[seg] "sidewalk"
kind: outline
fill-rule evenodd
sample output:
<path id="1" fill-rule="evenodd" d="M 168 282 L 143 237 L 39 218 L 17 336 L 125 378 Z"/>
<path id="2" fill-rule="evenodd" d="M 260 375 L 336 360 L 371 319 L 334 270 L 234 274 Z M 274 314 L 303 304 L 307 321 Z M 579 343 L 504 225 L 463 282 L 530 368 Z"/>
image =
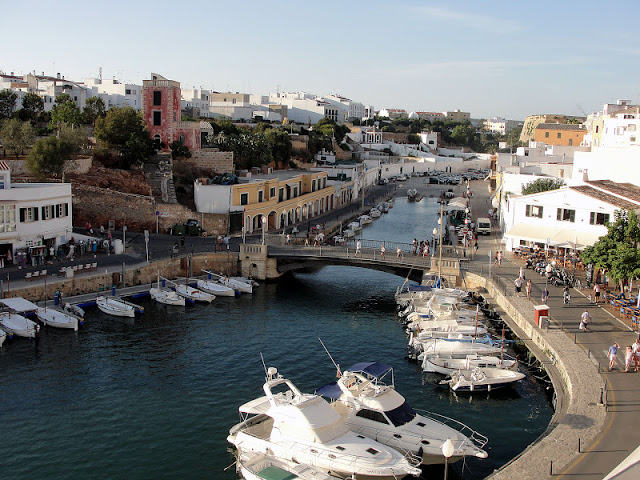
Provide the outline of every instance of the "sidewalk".
<path id="1" fill-rule="evenodd" d="M 571 305 L 563 306 L 562 288 L 547 285 L 550 295 L 548 303 L 551 324 L 583 349 L 586 361 L 591 360 L 584 368 L 595 376 L 599 373 L 608 388 L 604 399 L 606 415 L 604 426 L 590 444 L 582 444 L 579 454 L 577 444 L 573 452 L 569 452 L 573 457 L 566 467 L 548 478 L 572 478 L 600 480 L 626 458 L 640 443 L 640 431 L 637 418 L 640 410 L 640 373 L 624 373 L 624 348 L 635 341 L 637 333 L 633 331 L 630 320 L 617 318 L 616 312 L 602 304 L 596 305 L 589 301 L 588 294 L 592 291 L 571 289 Z M 519 258 L 504 254 L 501 267 L 492 264 L 492 273 L 500 278 L 500 282 L 507 295 L 514 296 L 514 282 L 523 263 Z M 479 237 L 479 249 L 473 263 L 488 274 L 490 253 L 504 249 L 500 242 L 501 234 L 495 226 L 491 237 Z M 541 303 L 540 293 L 545 286 L 545 278 L 534 271 L 525 269 L 526 278 L 531 279 L 534 285 L 531 299 L 515 299 L 523 314 L 533 316 L 533 306 Z M 483 216 L 490 207 L 487 195 L 475 191 L 471 204 L 472 218 Z M 616 341 L 621 347 L 613 372 L 608 371 L 608 348 Z M 592 317 L 588 332 L 578 330 L 580 317 L 587 307 Z M 570 425 L 575 421 L 575 428 L 585 427 L 579 423 L 584 420 L 569 416 L 561 419 L 560 424 Z M 537 459 L 548 464 L 552 459 Z M 572 397 L 571 402 L 576 402 L 582 399 Z"/>

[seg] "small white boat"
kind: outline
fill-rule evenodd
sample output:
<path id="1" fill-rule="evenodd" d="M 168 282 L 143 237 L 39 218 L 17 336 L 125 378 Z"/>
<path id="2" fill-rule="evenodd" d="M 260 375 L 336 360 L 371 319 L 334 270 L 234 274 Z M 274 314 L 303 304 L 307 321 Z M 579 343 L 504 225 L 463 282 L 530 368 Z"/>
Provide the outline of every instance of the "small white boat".
<path id="1" fill-rule="evenodd" d="M 417 189 L 409 189 L 407 192 L 407 196 L 409 201 L 415 201 L 417 196 L 418 196 L 418 192 Z"/>
<path id="2" fill-rule="evenodd" d="M 343 230 L 342 235 L 345 238 L 352 238 L 355 236 L 355 232 L 351 229 L 349 228 L 347 228 Z"/>
<path id="3" fill-rule="evenodd" d="M 385 202 L 381 204 L 379 209 L 380 209 L 382 213 L 388 213 L 389 207 L 390 209 L 390 204 L 387 202 Z"/>
<path id="4" fill-rule="evenodd" d="M 369 215 L 368 215 L 364 214 L 366 215 L 361 215 L 358 220 L 361 225 L 365 225 L 373 223 L 372 222 L 372 217 Z"/>
<path id="5" fill-rule="evenodd" d="M 163 289 L 156 287 L 152 287 L 149 291 L 150 297 L 154 300 L 160 303 L 168 305 L 172 305 L 185 306 L 185 298 L 177 294 L 175 291 Z"/>
<path id="6" fill-rule="evenodd" d="M 234 289 L 243 293 L 247 293 L 252 294 L 253 284 L 242 281 L 238 279 L 234 278 L 221 277 L 220 282 L 223 285 Z"/>
<path id="7" fill-rule="evenodd" d="M 180 296 L 192 301 L 207 303 L 211 303 L 215 298 L 215 296 L 211 294 L 195 288 L 182 284 L 176 284 L 174 288 L 176 293 Z"/>
<path id="8" fill-rule="evenodd" d="M 502 387 L 509 386 L 525 377 L 525 373 L 503 369 L 489 368 L 485 369 L 478 367 L 469 371 L 459 371 L 452 373 L 450 378 L 440 382 L 440 384 L 448 384 L 451 390 L 458 392 L 491 391 Z"/>
<path id="9" fill-rule="evenodd" d="M 494 355 L 500 353 L 501 347 L 478 341 L 471 341 L 467 339 L 436 338 L 420 339 L 414 338 L 412 333 L 410 340 L 409 346 L 416 354 L 425 354 L 419 357 L 421 361 L 425 355 L 437 355 L 435 354 L 458 356 L 463 357 L 470 354 L 487 355 Z"/>
<path id="10" fill-rule="evenodd" d="M 0 312 L 0 326 L 6 333 L 29 338 L 35 338 L 41 327 L 36 323 L 16 313 L 6 312 Z"/>
<path id="11" fill-rule="evenodd" d="M 73 329 L 74 331 L 78 330 L 79 319 L 75 316 L 71 314 L 49 308 L 39 308 L 36 312 L 37 317 L 44 325 L 59 328 Z"/>
<path id="12" fill-rule="evenodd" d="M 114 316 L 134 318 L 136 311 L 143 311 L 143 308 L 132 303 L 126 301 L 118 297 L 114 297 L 98 296 L 96 299 L 96 304 L 103 313 Z"/>
<path id="13" fill-rule="evenodd" d="M 236 291 L 232 288 L 221 284 L 215 281 L 211 280 L 197 280 L 197 288 L 205 292 L 210 293 L 216 296 L 226 296 L 231 297 L 235 296 Z"/>
<path id="14" fill-rule="evenodd" d="M 85 313 L 84 309 L 83 309 L 77 305 L 68 303 L 64 303 L 63 310 L 79 318 L 80 320 L 80 324 L 82 324 L 84 319 Z"/>
<path id="15" fill-rule="evenodd" d="M 1 347 L 6 339 L 6 333 L 2 330 L 0 328 L 0 347 Z"/>
<path id="16" fill-rule="evenodd" d="M 252 278 L 248 277 L 231 277 L 231 280 L 236 280 L 250 285 L 255 288 L 259 287 L 259 282 L 258 282 Z M 324 233 L 320 235 L 324 236 Z"/>
<path id="17" fill-rule="evenodd" d="M 319 480 L 339 480 L 343 478 L 329 474 L 324 471 L 307 464 L 301 464 L 263 453 L 243 449 L 237 456 L 236 471 L 246 480 L 282 479 Z"/>
<path id="18" fill-rule="evenodd" d="M 472 370 L 477 367 L 484 368 L 517 369 L 518 361 L 512 358 L 506 358 L 502 359 L 496 356 L 484 356 L 475 354 L 473 355 L 468 355 L 464 358 L 459 358 L 449 355 L 425 355 L 422 364 L 422 368 L 424 372 L 439 373 L 445 375 L 450 375 L 459 370 Z"/>
<path id="19" fill-rule="evenodd" d="M 357 221 L 355 221 L 348 224 L 347 227 L 355 232 L 357 232 L 361 230 L 362 228 L 361 224 Z"/>
<path id="20" fill-rule="evenodd" d="M 374 219 L 377 218 L 378 218 L 381 216 L 381 212 L 377 208 L 374 208 L 369 212 L 369 216 Z"/>

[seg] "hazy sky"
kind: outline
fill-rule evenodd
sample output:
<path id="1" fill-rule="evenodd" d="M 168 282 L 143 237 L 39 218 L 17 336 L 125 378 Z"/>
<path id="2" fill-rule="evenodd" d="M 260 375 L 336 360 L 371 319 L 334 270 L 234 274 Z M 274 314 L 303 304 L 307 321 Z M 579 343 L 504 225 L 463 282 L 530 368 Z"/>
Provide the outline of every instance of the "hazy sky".
<path id="1" fill-rule="evenodd" d="M 586 114 L 620 98 L 638 102 L 640 91 L 640 32 L 636 27 L 640 6 L 638 0 L 600 1 L 457 1 L 453 2 L 405 0 L 397 1 L 240 1 L 228 2 L 191 0 L 183 2 L 132 0 L 50 2 L 37 0 L 24 3 L 1 0 L 3 45 L 0 49 L 0 69 L 7 73 L 58 73 L 74 81 L 97 76 L 101 66 L 104 76 L 140 84 L 152 71 L 179 82 L 185 87 L 262 94 L 277 91 L 306 91 L 319 94 L 337 93 L 374 107 L 434 111 L 461 109 L 475 118 L 499 116 L 522 120 L 527 114 L 543 113 Z"/>

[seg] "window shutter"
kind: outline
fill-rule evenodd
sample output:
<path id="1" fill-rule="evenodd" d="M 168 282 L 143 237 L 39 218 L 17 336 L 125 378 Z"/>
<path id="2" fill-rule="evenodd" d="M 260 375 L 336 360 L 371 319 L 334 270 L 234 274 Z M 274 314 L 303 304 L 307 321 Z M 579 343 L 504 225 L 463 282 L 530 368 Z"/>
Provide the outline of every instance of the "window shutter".
<path id="1" fill-rule="evenodd" d="M 591 212 L 590 215 L 590 224 L 593 225 L 595 224 L 595 212 Z"/>
<path id="2" fill-rule="evenodd" d="M 43 220 L 46 219 L 46 206 L 42 206 L 41 209 L 41 217 Z"/>
<path id="3" fill-rule="evenodd" d="M 19 216 L 20 220 L 20 222 L 24 222 L 25 221 L 26 213 L 26 208 L 20 208 Z"/>
<path id="4" fill-rule="evenodd" d="M 69 215 L 69 207 L 68 203 L 64 203 L 63 206 L 64 204 L 64 215 L 65 217 Z"/>
<path id="5" fill-rule="evenodd" d="M 39 211 L 37 207 L 35 207 L 33 209 L 33 213 L 34 217 L 33 219 L 34 221 L 38 221 L 39 219 Z"/>
<path id="6" fill-rule="evenodd" d="M 557 210 L 557 220 L 560 221 L 562 220 L 562 210 L 563 209 L 559 208 Z"/>

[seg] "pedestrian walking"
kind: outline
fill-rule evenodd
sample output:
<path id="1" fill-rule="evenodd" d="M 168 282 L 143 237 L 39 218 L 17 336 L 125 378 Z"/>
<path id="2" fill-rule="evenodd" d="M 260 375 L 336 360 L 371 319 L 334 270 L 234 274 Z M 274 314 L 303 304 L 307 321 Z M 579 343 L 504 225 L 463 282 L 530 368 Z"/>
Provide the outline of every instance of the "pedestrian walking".
<path id="1" fill-rule="evenodd" d="M 519 270 L 519 275 L 524 281 L 525 279 L 525 273 L 524 268 L 522 265 Z"/>
<path id="2" fill-rule="evenodd" d="M 357 240 L 356 245 L 356 249 L 355 256 L 361 256 L 361 241 L 359 240 Z"/>
<path id="3" fill-rule="evenodd" d="M 563 303 L 564 305 L 568 305 L 570 301 L 570 291 L 568 286 L 565 286 L 563 290 Z"/>
<path id="4" fill-rule="evenodd" d="M 579 327 L 580 330 L 588 331 L 588 324 L 589 324 L 591 320 L 591 316 L 589 313 L 587 308 L 585 308 L 585 310 L 582 315 Z"/>
<path id="5" fill-rule="evenodd" d="M 630 369 L 633 361 L 634 361 L 635 356 L 631 345 L 626 346 L 625 365 L 625 372 L 629 372 Z"/>
<path id="6" fill-rule="evenodd" d="M 287 234 L 286 237 L 286 244 L 289 245 L 290 245 L 291 241 L 291 237 L 290 234 Z"/>
<path id="7" fill-rule="evenodd" d="M 478 242 L 477 238 L 475 238 L 474 243 L 474 252 L 477 253 L 479 246 L 478 247 Z"/>
<path id="8" fill-rule="evenodd" d="M 597 282 L 594 286 L 593 293 L 594 291 L 594 303 L 599 303 L 599 301 L 601 293 L 601 289 L 599 284 Z"/>
<path id="9" fill-rule="evenodd" d="M 529 279 L 526 284 L 526 293 L 528 300 L 530 297 L 530 296 L 532 289 L 532 281 Z"/>
<path id="10" fill-rule="evenodd" d="M 549 296 L 549 292 L 546 286 L 545 286 L 542 292 L 542 297 L 541 295 L 542 301 L 542 303 L 545 304 L 547 303 Z"/>
<path id="11" fill-rule="evenodd" d="M 384 244 L 382 244 L 381 247 L 381 255 L 382 259 L 385 259 L 385 254 L 386 250 Z"/>
<path id="12" fill-rule="evenodd" d="M 613 342 L 615 343 L 609 347 L 609 361 L 610 359 L 609 367 L 609 371 L 613 370 L 617 356 L 619 347 L 619 345 L 617 342 Z"/>
<path id="13" fill-rule="evenodd" d="M 523 281 L 522 277 L 518 276 L 514 281 L 515 287 L 516 296 L 520 296 Z"/>
<path id="14" fill-rule="evenodd" d="M 496 251 L 494 255 L 494 265 L 498 263 L 498 252 Z"/>
<path id="15" fill-rule="evenodd" d="M 499 251 L 497 255 L 497 259 L 498 267 L 501 267 L 502 255 L 502 251 Z"/>

